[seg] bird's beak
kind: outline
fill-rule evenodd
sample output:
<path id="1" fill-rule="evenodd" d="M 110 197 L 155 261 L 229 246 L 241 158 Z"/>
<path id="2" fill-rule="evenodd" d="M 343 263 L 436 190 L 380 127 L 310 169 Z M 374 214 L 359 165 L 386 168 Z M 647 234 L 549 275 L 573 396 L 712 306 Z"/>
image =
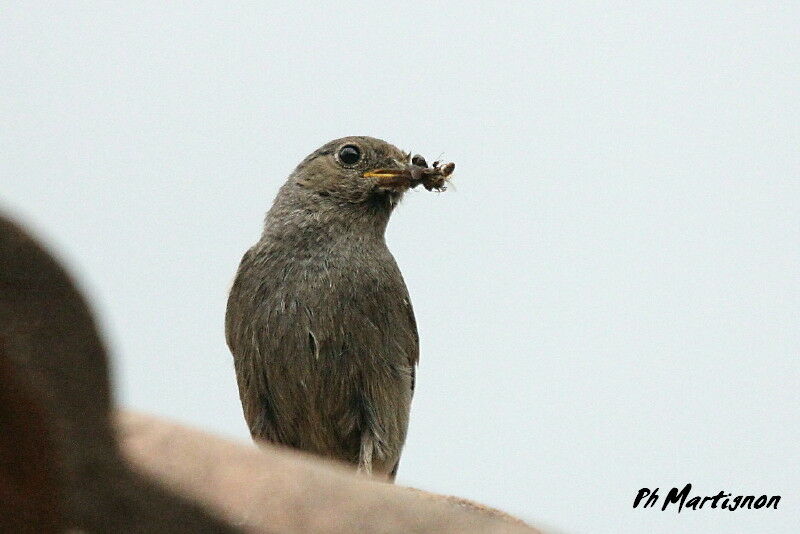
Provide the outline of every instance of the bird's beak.
<path id="1" fill-rule="evenodd" d="M 368 178 L 376 179 L 379 186 L 392 188 L 407 187 L 410 185 L 412 174 L 408 168 L 401 169 L 393 168 L 379 168 L 368 171 L 363 174 L 363 177 Z"/>

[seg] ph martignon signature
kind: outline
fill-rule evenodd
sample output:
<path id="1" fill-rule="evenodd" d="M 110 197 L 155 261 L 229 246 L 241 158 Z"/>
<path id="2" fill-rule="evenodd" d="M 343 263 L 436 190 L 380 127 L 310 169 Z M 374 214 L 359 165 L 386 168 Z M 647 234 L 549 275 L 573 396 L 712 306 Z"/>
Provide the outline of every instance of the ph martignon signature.
<path id="1" fill-rule="evenodd" d="M 753 509 L 770 508 L 777 509 L 781 496 L 753 495 L 735 495 L 722 491 L 712 496 L 690 496 L 692 484 L 688 483 L 680 490 L 675 487 L 671 488 L 661 504 L 660 511 L 664 511 L 670 506 L 676 507 L 679 513 L 685 508 L 693 510 L 697 510 L 705 508 L 720 509 L 731 511 L 745 509 Z M 640 506 L 644 508 L 655 507 L 660 501 L 659 488 L 652 490 L 648 488 L 641 488 L 637 493 L 633 503 L 634 510 Z"/>

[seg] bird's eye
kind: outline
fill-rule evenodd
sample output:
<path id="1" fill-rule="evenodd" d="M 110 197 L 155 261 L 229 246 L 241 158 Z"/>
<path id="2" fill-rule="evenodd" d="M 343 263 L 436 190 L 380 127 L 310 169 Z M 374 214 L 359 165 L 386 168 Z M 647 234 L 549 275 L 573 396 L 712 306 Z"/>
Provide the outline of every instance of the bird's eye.
<path id="1" fill-rule="evenodd" d="M 361 151 L 357 146 L 353 145 L 346 145 L 340 149 L 338 153 L 338 157 L 341 162 L 346 165 L 353 165 L 357 163 L 361 158 Z"/>

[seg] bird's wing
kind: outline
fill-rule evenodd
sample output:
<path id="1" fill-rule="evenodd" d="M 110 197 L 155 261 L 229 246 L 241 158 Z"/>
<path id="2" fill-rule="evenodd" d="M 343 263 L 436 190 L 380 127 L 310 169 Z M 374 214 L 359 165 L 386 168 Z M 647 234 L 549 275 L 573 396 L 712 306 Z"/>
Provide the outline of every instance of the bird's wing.
<path id="1" fill-rule="evenodd" d="M 249 308 L 250 302 L 245 295 L 253 289 L 246 286 L 246 277 L 242 276 L 242 271 L 248 267 L 253 257 L 253 250 L 249 249 L 243 256 L 228 298 L 225 320 L 226 342 L 233 356 L 239 392 L 245 419 L 251 432 L 255 436 L 261 434 L 261 427 L 265 426 L 264 416 L 263 393 L 266 385 L 261 367 L 260 348 L 252 322 L 247 316 L 253 312 Z"/>
<path id="2" fill-rule="evenodd" d="M 411 371 L 411 390 L 413 395 L 415 384 L 416 366 L 419 360 L 419 336 L 414 311 L 407 293 L 406 296 L 403 300 L 411 332 L 413 336 L 414 344 L 409 358 L 409 362 Z"/>

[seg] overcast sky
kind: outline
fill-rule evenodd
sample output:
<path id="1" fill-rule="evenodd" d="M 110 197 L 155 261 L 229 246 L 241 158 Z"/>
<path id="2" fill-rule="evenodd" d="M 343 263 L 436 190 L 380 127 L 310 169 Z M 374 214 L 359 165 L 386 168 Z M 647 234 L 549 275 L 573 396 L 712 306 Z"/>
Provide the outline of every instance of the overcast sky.
<path id="1" fill-rule="evenodd" d="M 288 3 L 4 2 L 0 15 L 0 203 L 48 237 L 90 294 L 113 351 L 118 402 L 247 441 L 223 324 L 226 296 L 241 255 L 259 236 L 262 218 L 282 181 L 300 160 L 327 140 L 347 135 L 373 135 L 432 159 L 456 161 L 455 187 L 444 194 L 410 193 L 393 216 L 386 236 L 409 285 L 421 335 L 421 357 L 409 436 L 397 482 L 493 504 L 558 532 L 800 532 L 798 495 L 800 338 L 800 8 L 797 3 L 679 2 L 680 6 L 550 2 L 496 3 L 466 9 L 462 2 L 355 3 L 292 7 Z M 725 492 L 783 495 L 779 510 L 668 512 L 630 508 L 638 488 L 682 486 L 690 481 L 701 496 Z"/>

